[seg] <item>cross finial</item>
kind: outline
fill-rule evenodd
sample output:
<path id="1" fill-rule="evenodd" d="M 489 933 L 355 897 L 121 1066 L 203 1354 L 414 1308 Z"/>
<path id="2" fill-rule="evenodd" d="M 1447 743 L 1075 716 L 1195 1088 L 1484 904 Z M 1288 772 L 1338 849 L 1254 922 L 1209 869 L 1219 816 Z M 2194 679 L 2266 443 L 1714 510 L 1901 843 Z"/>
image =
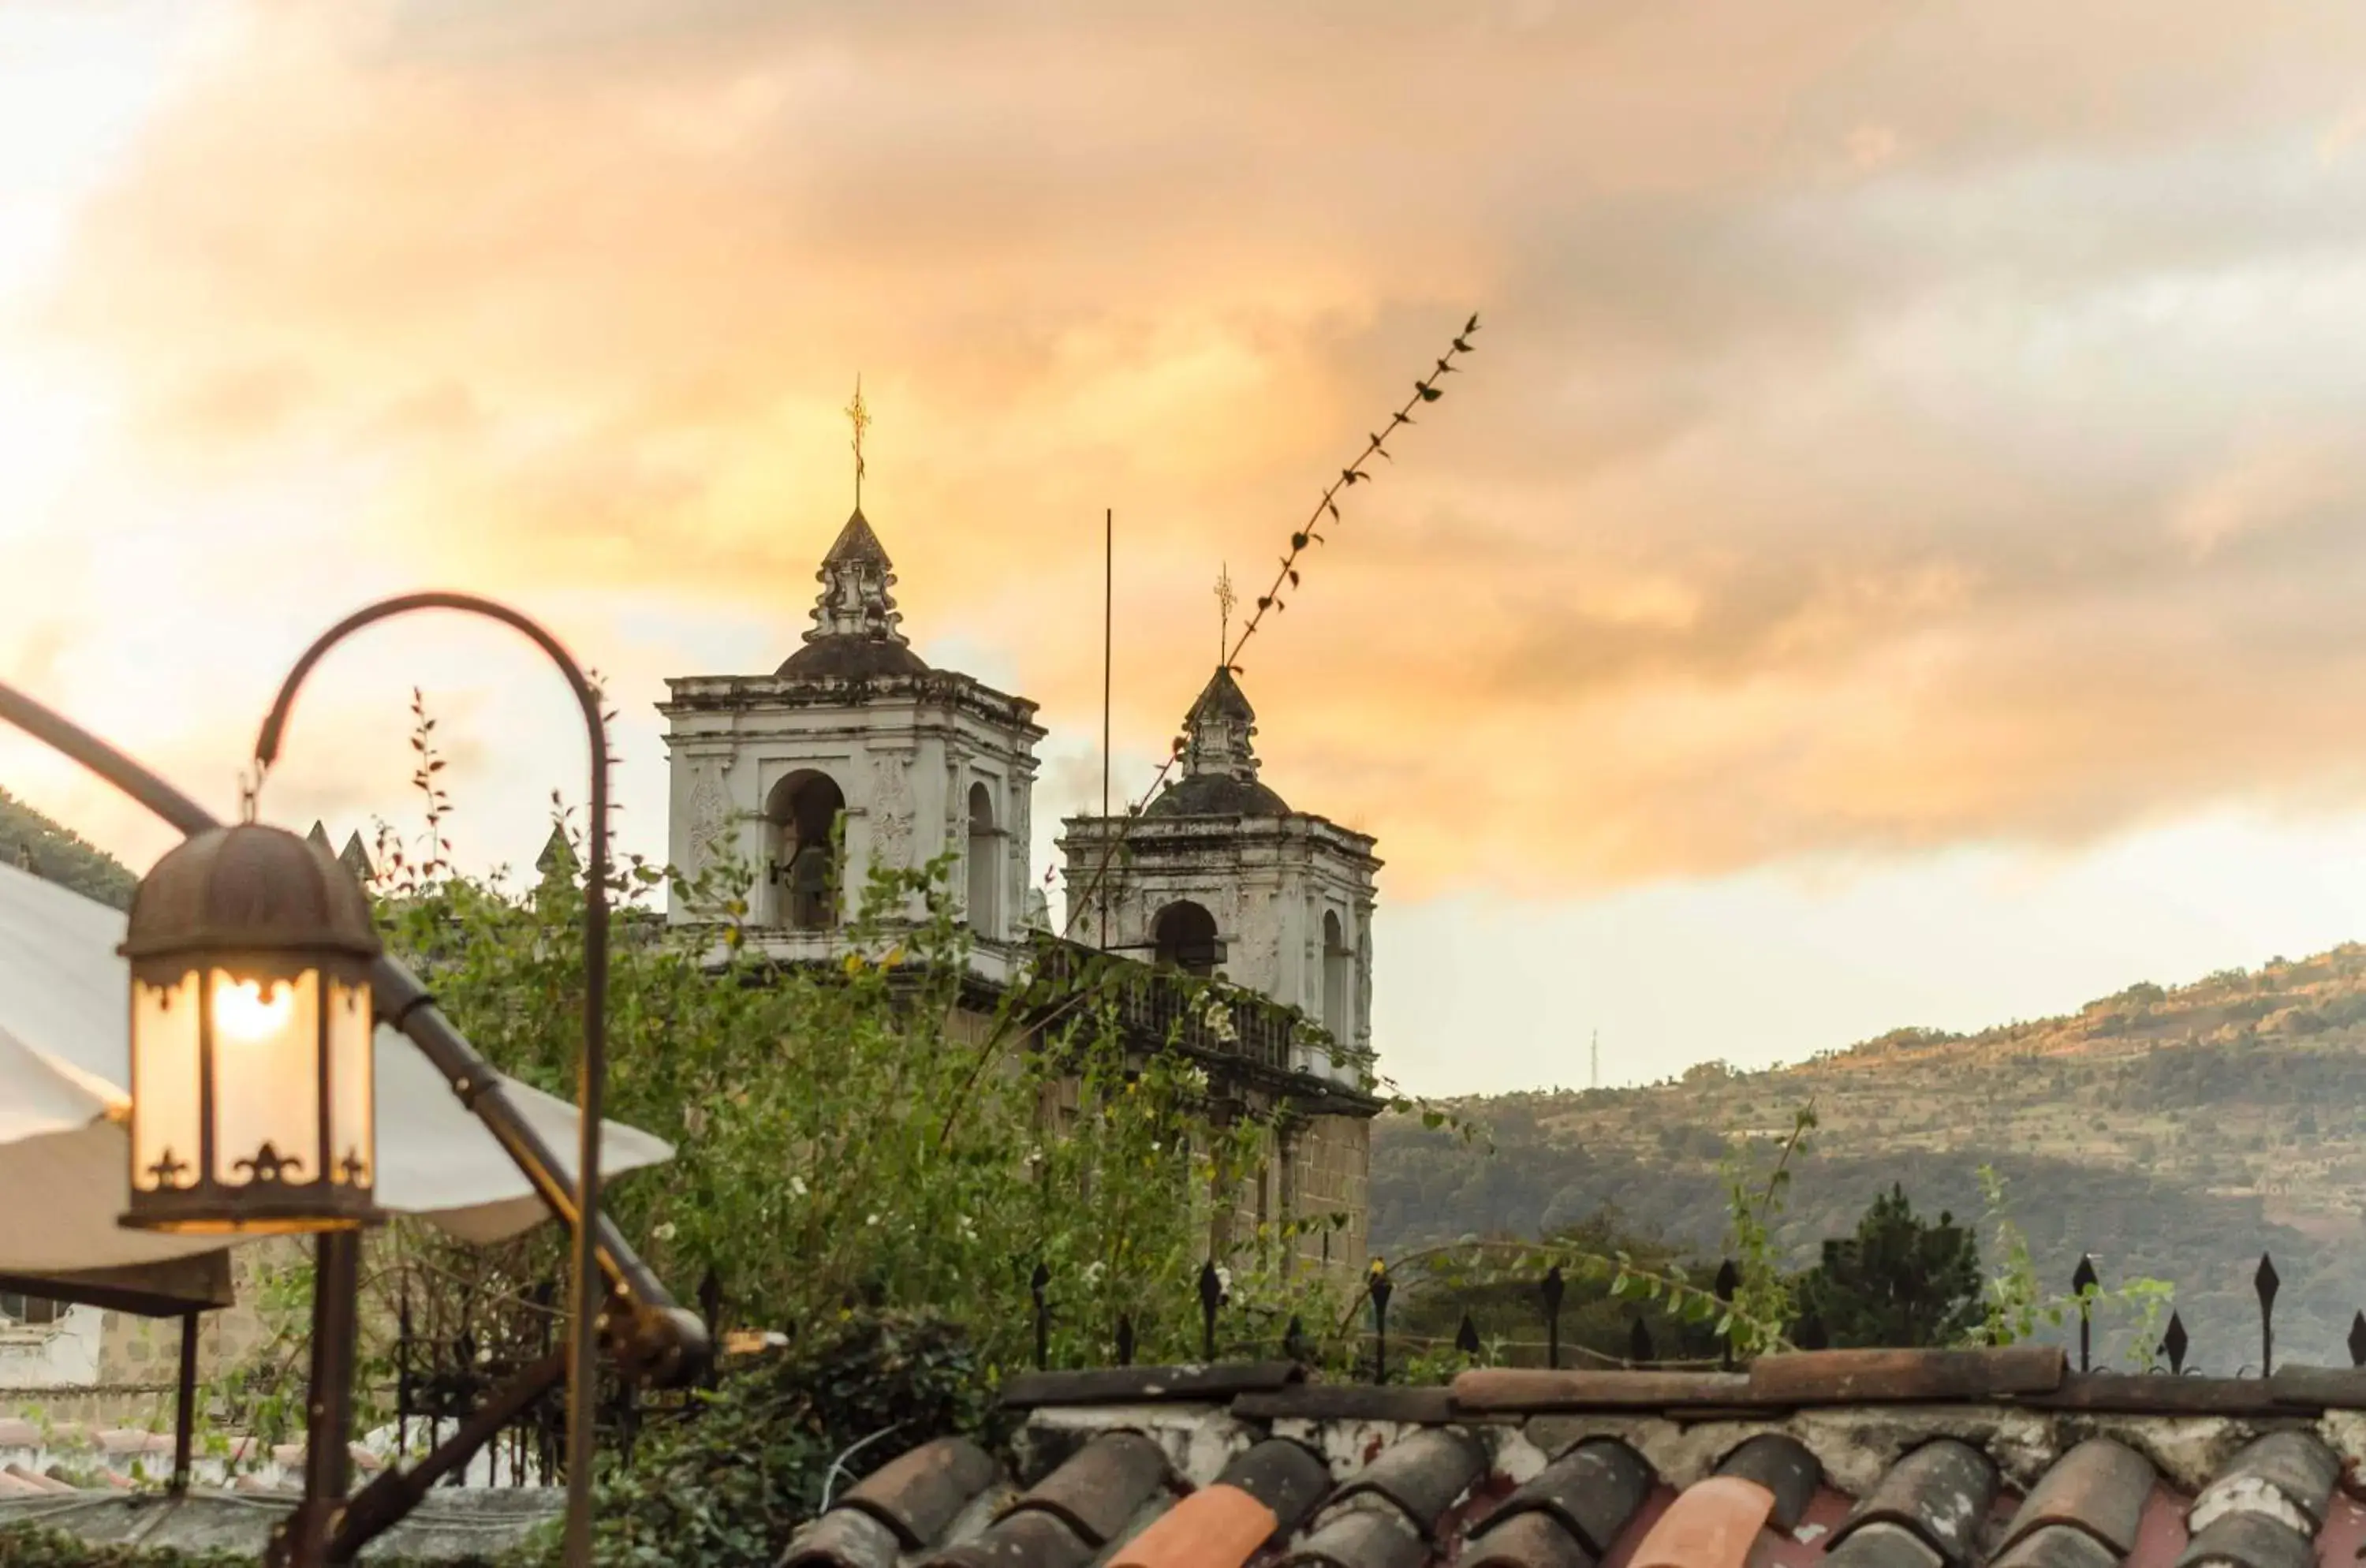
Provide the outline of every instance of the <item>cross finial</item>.
<path id="1" fill-rule="evenodd" d="M 1219 664 L 1229 662 L 1229 616 L 1236 603 L 1234 592 L 1230 581 L 1227 565 L 1222 567 L 1213 591 L 1220 609 L 1220 632 Z"/>
<path id="2" fill-rule="evenodd" d="M 860 511 L 862 484 L 865 472 L 862 447 L 864 432 L 872 422 L 862 398 L 859 373 L 853 399 L 843 412 L 850 421 L 852 431 L 852 449 L 854 460 L 855 495 L 856 509 Z"/>

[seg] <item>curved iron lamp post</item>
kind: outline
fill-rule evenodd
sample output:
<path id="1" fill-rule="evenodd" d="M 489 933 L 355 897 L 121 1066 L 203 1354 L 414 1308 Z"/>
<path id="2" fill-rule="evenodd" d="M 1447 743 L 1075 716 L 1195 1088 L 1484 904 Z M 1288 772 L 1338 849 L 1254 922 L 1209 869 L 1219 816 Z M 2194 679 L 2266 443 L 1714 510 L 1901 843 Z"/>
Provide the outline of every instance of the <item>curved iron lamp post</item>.
<path id="1" fill-rule="evenodd" d="M 538 1363 L 490 1400 L 453 1438 L 408 1471 L 388 1470 L 347 1503 L 343 1499 L 357 1292 L 358 1235 L 349 1229 L 319 1235 L 305 1499 L 274 1554 L 291 1562 L 346 1562 L 420 1502 L 435 1482 L 459 1469 L 507 1422 L 564 1378 L 569 1386 L 566 1556 L 569 1564 L 589 1564 L 594 1350 L 602 1338 L 628 1377 L 667 1385 L 691 1381 L 702 1372 L 712 1352 L 705 1324 L 678 1305 L 599 1211 L 598 1160 L 605 1043 L 607 748 L 598 695 L 562 644 L 526 616 L 491 601 L 456 592 L 404 595 L 369 606 L 338 624 L 308 649 L 284 682 L 256 742 L 257 785 L 276 756 L 295 695 L 314 665 L 344 637 L 378 621 L 420 609 L 448 609 L 482 615 L 513 627 L 536 644 L 564 672 L 584 713 L 592 751 L 591 856 L 586 895 L 584 1046 L 577 1179 L 570 1189 L 547 1145 L 511 1103 L 502 1080 L 444 1016 L 420 981 L 383 953 L 369 965 L 371 998 L 377 1017 L 411 1038 L 532 1182 L 545 1205 L 573 1232 L 572 1324 L 569 1349 Z M 1 682 L 0 716 L 100 775 L 186 835 L 194 837 L 221 827 L 208 812 L 131 759 Z M 593 1303 L 593 1274 L 607 1286 L 605 1306 Z"/>
<path id="2" fill-rule="evenodd" d="M 254 744 L 257 790 L 277 759 L 287 719 L 302 683 L 322 658 L 348 637 L 380 621 L 422 609 L 446 609 L 477 615 L 508 625 L 534 642 L 563 673 L 583 715 L 590 757 L 588 872 L 585 887 L 583 1045 L 580 1063 L 576 1210 L 582 1222 L 574 1228 L 570 1288 L 565 1561 L 575 1568 L 587 1568 L 591 1561 L 590 1520 L 596 1357 L 592 1225 L 599 1214 L 599 1163 L 605 1061 L 605 999 L 608 966 L 608 743 L 599 696 L 581 668 L 556 637 L 524 615 L 490 600 L 460 593 L 423 592 L 383 600 L 348 616 L 314 641 L 287 673 Z"/>

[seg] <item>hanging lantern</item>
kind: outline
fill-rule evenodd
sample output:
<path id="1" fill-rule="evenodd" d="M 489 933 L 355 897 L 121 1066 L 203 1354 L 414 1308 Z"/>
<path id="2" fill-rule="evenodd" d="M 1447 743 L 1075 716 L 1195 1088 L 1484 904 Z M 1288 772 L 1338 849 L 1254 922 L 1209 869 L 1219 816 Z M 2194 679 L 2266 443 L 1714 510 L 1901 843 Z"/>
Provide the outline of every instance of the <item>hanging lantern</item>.
<path id="1" fill-rule="evenodd" d="M 280 829 L 246 822 L 197 834 L 162 858 L 136 889 L 121 952 L 130 964 L 131 1163 L 127 1227 L 182 1233 L 292 1233 L 354 1228 L 377 1222 L 370 965 L 381 950 L 366 895 L 332 853 Z"/>

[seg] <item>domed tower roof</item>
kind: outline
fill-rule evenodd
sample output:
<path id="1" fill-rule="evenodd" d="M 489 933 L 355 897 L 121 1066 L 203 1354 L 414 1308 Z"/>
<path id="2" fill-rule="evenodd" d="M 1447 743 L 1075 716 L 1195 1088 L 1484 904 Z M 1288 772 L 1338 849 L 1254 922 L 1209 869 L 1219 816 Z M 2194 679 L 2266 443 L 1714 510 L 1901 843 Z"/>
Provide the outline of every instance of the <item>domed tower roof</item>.
<path id="1" fill-rule="evenodd" d="M 1144 809 L 1147 816 L 1276 817 L 1289 814 L 1290 808 L 1278 793 L 1258 780 L 1259 762 L 1253 750 L 1256 713 L 1228 668 L 1220 666 L 1186 716 L 1181 776 L 1170 783 Z"/>
<path id="2" fill-rule="evenodd" d="M 779 676 L 802 679 L 844 679 L 925 673 L 928 668 L 897 627 L 901 618 L 891 592 L 896 577 L 887 552 L 858 505 L 824 557 L 816 577 L 822 586 L 803 646 L 778 668 Z"/>

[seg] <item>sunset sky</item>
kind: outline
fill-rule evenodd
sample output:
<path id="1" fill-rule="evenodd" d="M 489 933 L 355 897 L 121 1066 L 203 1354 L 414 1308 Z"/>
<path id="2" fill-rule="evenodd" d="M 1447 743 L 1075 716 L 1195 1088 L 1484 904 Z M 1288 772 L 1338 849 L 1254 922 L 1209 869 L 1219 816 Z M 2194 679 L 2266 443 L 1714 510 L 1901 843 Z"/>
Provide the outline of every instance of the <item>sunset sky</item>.
<path id="1" fill-rule="evenodd" d="M 1908 1022 L 1968 1029 L 2366 933 L 2366 6 L 2302 3 L 1512 0 L 819 5 L 721 0 L 33 5 L 0 11 L 0 672 L 152 761 L 222 811 L 279 673 L 318 629 L 374 595 L 432 585 L 492 592 L 546 619 L 612 682 L 628 848 L 663 852 L 662 678 L 771 670 L 805 630 L 816 563 L 851 502 L 843 406 L 859 370 L 873 417 L 865 495 L 920 652 L 1043 705 L 1037 867 L 1063 815 L 1098 796 L 1101 509 L 1118 515 L 1117 788 L 1139 793 L 1216 650 L 1215 573 L 1258 580 L 1322 489 L 1475 310 L 1479 350 L 1313 558 L 1303 590 L 1243 656 L 1269 784 L 1381 841 L 1376 1035 L 1385 1070 L 1423 1092 L 1583 1083 L 1594 1029 L 1608 1082 L 1799 1056 Z M 558 679 L 499 630 L 420 620 L 341 652 L 310 692 L 265 810 L 295 826 L 411 825 L 405 705 L 415 683 L 443 718 L 465 861 L 530 863 L 556 787 L 580 800 L 584 761 Z M 167 839 L 99 784 L 7 738 L 0 782 L 143 868 Z"/>

